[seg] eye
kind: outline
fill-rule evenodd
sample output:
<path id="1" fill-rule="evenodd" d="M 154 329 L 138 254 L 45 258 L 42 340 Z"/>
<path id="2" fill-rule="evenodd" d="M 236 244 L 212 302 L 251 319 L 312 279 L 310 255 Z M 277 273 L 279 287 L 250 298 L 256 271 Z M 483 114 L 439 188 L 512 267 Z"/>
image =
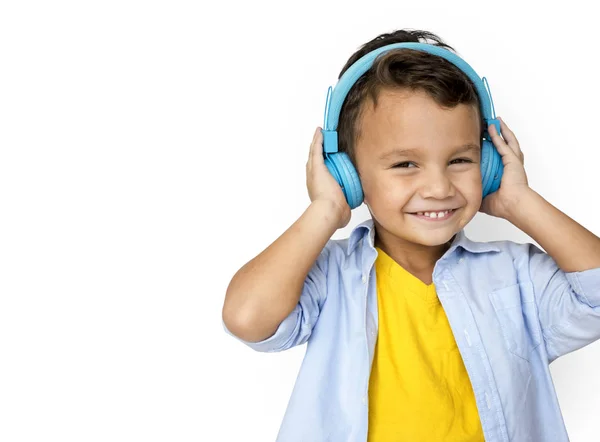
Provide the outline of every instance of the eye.
<path id="1" fill-rule="evenodd" d="M 415 164 L 412 162 L 404 162 L 396 164 L 391 168 L 407 168 L 407 167 L 403 165 L 411 164 Z"/>
<path id="2" fill-rule="evenodd" d="M 406 165 L 413 164 L 415 163 L 411 162 L 401 162 L 403 163 L 398 163 L 392 166 L 392 168 L 410 168 Z M 451 163 L 456 162 L 470 163 L 474 162 L 470 159 L 466 158 L 461 158 L 453 160 L 452 159 Z"/>

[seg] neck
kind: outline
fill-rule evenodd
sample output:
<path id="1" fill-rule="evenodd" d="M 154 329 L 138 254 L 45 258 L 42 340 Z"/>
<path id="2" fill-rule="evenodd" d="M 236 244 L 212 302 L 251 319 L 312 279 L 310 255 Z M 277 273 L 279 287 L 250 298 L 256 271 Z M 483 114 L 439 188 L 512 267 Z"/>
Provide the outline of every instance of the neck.
<path id="1" fill-rule="evenodd" d="M 450 247 L 455 235 L 447 242 L 441 245 L 431 246 L 413 243 L 395 237 L 390 235 L 381 237 L 376 228 L 374 241 L 374 245 L 382 250 L 404 268 L 408 270 L 412 270 L 416 272 L 426 272 L 433 269 L 436 263 Z"/>

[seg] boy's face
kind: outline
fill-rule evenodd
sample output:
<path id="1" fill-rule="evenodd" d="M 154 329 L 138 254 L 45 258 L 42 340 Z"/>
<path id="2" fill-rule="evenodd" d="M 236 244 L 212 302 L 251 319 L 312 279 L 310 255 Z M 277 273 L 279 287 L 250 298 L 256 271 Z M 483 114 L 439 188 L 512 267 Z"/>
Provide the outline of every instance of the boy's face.
<path id="1" fill-rule="evenodd" d="M 364 200 L 372 215 L 378 236 L 384 244 L 414 248 L 442 246 L 447 242 L 477 214 L 482 202 L 482 188 L 480 166 L 480 132 L 479 113 L 475 106 L 460 104 L 451 109 L 443 109 L 423 91 L 395 90 L 385 89 L 380 92 L 376 110 L 371 99 L 364 104 L 355 151 L 356 163 L 364 193 Z M 446 220 L 433 221 L 419 218 L 414 212 L 443 210 L 451 208 L 457 210 Z M 409 153 L 397 153 L 395 149 L 415 149 Z M 475 145 L 472 150 L 464 150 L 463 145 Z"/>

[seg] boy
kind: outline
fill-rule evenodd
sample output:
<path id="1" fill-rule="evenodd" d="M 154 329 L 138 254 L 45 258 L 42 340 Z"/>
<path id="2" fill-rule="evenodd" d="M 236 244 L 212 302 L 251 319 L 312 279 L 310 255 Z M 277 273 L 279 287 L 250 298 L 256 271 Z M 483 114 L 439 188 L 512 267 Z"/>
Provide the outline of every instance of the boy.
<path id="1" fill-rule="evenodd" d="M 236 273 L 228 287 L 222 315 L 226 330 L 257 351 L 277 352 L 308 342 L 303 362 L 278 436 L 278 441 L 491 441 L 569 441 L 549 371 L 549 363 L 600 338 L 600 239 L 550 204 L 528 186 L 520 143 L 505 123 L 501 122 L 502 139 L 493 124 L 483 127 L 477 92 L 460 69 L 431 54 L 403 49 L 382 55 L 349 91 L 339 116 L 339 144 L 358 172 L 365 202 L 372 218 L 355 227 L 347 240 L 330 240 L 335 231 L 349 224 L 351 210 L 346 196 L 324 162 L 322 130 L 315 130 L 306 169 L 310 206 L 285 233 Z M 473 242 L 464 235 L 464 228 L 478 211 L 508 220 L 539 243 L 546 252 L 531 244 L 519 244 L 511 241 Z M 504 166 L 499 189 L 482 198 L 482 132 L 488 132 Z M 429 32 L 401 30 L 374 38 L 349 59 L 341 74 L 365 54 L 388 44 L 432 39 L 437 46 L 451 48 Z"/>

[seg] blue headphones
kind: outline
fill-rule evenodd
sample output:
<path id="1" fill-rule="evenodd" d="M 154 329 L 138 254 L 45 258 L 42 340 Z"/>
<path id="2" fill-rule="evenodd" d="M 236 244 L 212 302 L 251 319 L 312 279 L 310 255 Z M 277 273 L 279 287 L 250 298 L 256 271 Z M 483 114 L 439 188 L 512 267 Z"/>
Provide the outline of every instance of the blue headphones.
<path id="1" fill-rule="evenodd" d="M 353 85 L 372 65 L 377 56 L 394 49 L 405 48 L 426 52 L 442 57 L 451 62 L 464 72 L 474 84 L 480 101 L 481 112 L 485 125 L 482 142 L 481 162 L 480 166 L 482 178 L 482 185 L 483 197 L 496 191 L 500 184 L 503 171 L 503 165 L 501 157 L 492 142 L 487 129 L 490 124 L 494 124 L 498 133 L 501 134 L 500 123 L 495 117 L 491 93 L 485 77 L 480 79 L 476 72 L 463 60 L 452 52 L 443 48 L 427 43 L 394 43 L 377 49 L 365 55 L 345 71 L 332 92 L 332 87 L 328 89 L 325 110 L 323 136 L 323 150 L 325 163 L 329 171 L 340 185 L 351 210 L 361 205 L 363 201 L 363 191 L 358 174 L 346 153 L 338 152 L 338 139 L 337 128 L 342 105 L 349 91 Z"/>

